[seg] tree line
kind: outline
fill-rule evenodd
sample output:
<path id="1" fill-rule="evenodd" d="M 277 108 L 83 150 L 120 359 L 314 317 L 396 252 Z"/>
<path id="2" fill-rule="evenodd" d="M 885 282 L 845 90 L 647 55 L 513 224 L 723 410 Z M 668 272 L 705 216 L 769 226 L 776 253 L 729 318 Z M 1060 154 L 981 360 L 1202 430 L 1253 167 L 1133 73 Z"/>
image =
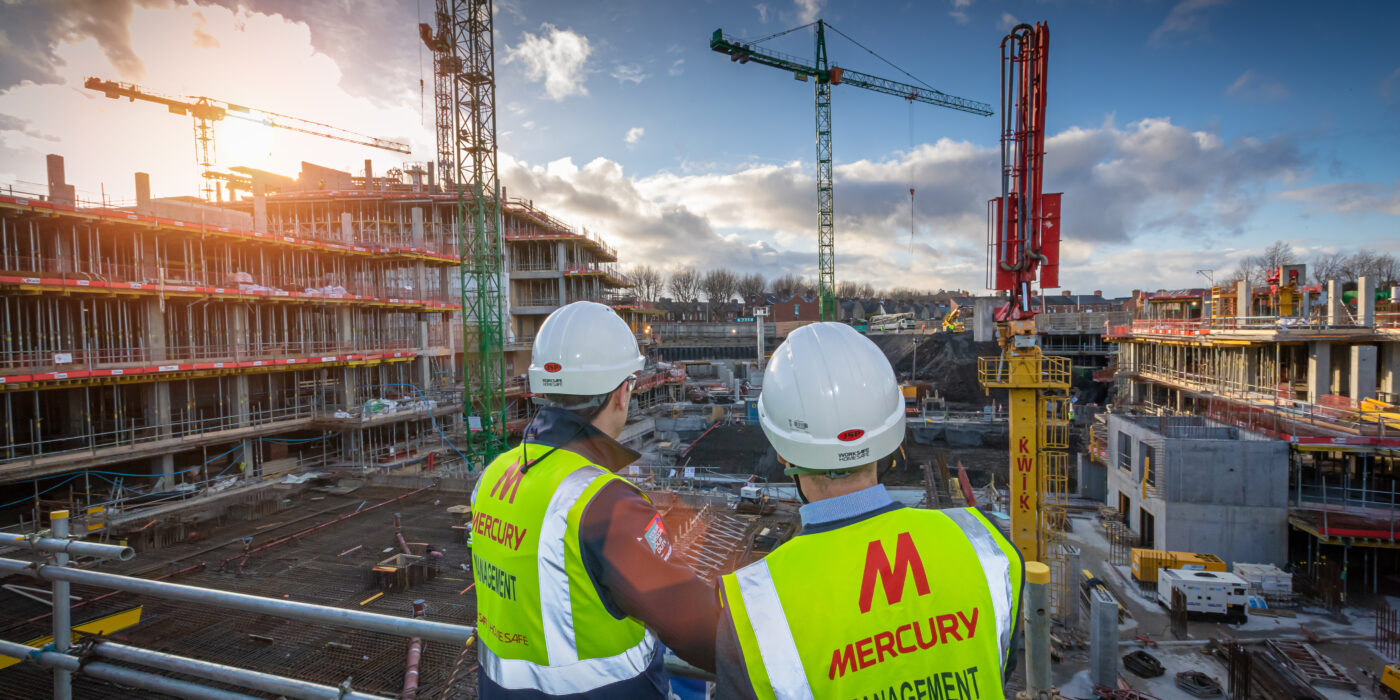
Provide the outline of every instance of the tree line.
<path id="1" fill-rule="evenodd" d="M 767 293 L 782 297 L 797 296 L 815 297 L 818 291 L 816 279 L 792 273 L 769 279 L 758 273 L 742 274 L 720 267 L 701 272 L 693 267 L 686 266 L 665 270 L 648 265 L 640 265 L 627 270 L 626 277 L 633 287 L 633 292 L 640 301 L 653 302 L 665 298 L 684 303 L 706 302 L 725 303 L 737 300 L 746 303 L 750 298 Z M 942 289 L 936 292 L 903 287 L 880 289 L 867 282 L 839 281 L 835 290 L 837 298 L 875 299 L 905 302 L 926 302 L 950 294 Z"/>
<path id="2" fill-rule="evenodd" d="M 1246 280 L 1252 285 L 1264 285 L 1271 274 L 1280 266 L 1306 263 L 1313 284 L 1324 284 L 1331 279 L 1340 282 L 1354 282 L 1363 276 L 1374 281 L 1378 287 L 1400 283 L 1400 258 L 1388 253 L 1379 253 L 1367 250 L 1326 252 L 1318 253 L 1306 260 L 1287 242 L 1277 241 L 1260 253 L 1242 258 L 1236 267 L 1219 280 L 1218 284 L 1229 285 Z"/>

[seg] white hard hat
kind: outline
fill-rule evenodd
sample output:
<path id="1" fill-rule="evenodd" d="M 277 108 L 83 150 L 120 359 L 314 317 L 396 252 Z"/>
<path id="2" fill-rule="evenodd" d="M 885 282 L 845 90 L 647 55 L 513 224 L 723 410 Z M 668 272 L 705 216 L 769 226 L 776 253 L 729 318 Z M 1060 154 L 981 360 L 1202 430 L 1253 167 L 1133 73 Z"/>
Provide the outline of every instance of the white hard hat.
<path id="1" fill-rule="evenodd" d="M 557 309 L 547 318 L 535 338 L 528 373 L 531 393 L 540 394 L 561 394 L 583 396 L 596 396 L 612 392 L 629 377 L 641 370 L 646 365 L 632 331 L 612 308 L 595 302 L 578 301 Z"/>
<path id="2" fill-rule="evenodd" d="M 763 389 L 757 405 L 761 427 L 779 455 L 794 467 L 819 471 L 840 471 L 862 466 L 891 454 L 902 443 L 905 432 L 905 403 L 888 360 L 874 343 L 845 324 L 828 322 L 806 325 L 792 332 L 773 354 L 764 376 Z"/>

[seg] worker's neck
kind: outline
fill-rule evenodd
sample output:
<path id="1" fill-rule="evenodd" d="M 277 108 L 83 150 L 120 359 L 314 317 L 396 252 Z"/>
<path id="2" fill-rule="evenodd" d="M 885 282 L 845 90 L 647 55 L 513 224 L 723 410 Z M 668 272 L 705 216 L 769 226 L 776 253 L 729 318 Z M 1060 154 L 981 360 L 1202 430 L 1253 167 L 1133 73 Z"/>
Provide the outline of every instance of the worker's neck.
<path id="1" fill-rule="evenodd" d="M 612 401 L 589 422 L 601 432 L 615 439 L 619 436 L 627 421 L 627 410 L 617 408 Z"/>
<path id="2" fill-rule="evenodd" d="M 807 475 L 798 476 L 802 481 L 803 493 L 810 502 L 816 502 L 850 494 L 869 488 L 878 484 L 878 477 L 873 472 L 856 474 L 842 479 L 831 479 L 823 476 Z"/>

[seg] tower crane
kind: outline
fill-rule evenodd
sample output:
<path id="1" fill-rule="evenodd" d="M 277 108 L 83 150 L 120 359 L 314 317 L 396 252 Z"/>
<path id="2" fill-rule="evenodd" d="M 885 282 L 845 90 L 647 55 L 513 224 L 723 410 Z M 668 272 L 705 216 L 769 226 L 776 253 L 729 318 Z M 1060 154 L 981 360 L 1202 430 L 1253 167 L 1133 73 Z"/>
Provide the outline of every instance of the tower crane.
<path id="1" fill-rule="evenodd" d="M 502 284 L 503 252 L 497 156 L 492 0 L 436 0 L 435 27 L 419 25 L 420 36 L 434 56 L 435 110 L 439 169 L 456 194 L 464 341 L 464 409 L 469 428 L 468 456 L 469 468 L 483 467 L 506 449 L 504 331 Z"/>
<path id="2" fill-rule="evenodd" d="M 1069 606 L 1077 604 L 1077 597 L 1070 595 L 1067 546 L 1062 540 L 1067 506 L 1068 391 L 1072 366 L 1067 358 L 1043 355 L 1035 325 L 1034 287 L 1058 288 L 1058 256 L 1061 193 L 1042 193 L 1049 28 L 1043 23 L 1018 25 L 1001 41 L 1001 148 L 1002 154 L 1001 195 L 988 201 L 988 288 L 1009 293 L 1006 304 L 994 312 L 1000 356 L 979 358 L 979 381 L 985 389 L 1001 388 L 1008 392 L 1010 451 L 1011 540 L 1027 561 L 1044 561 L 1051 568 L 1051 606 L 1061 616 Z"/>
<path id="3" fill-rule="evenodd" d="M 845 35 L 822 20 L 747 42 L 724 34 L 720 28 L 715 30 L 710 41 L 712 51 L 728 55 L 733 62 L 744 64 L 751 62 L 787 71 L 800 81 L 814 80 L 816 111 L 818 284 L 820 303 L 820 321 L 835 321 L 835 274 L 832 152 L 831 89 L 833 85 L 845 84 L 918 102 L 985 116 L 991 115 L 990 105 L 949 95 L 925 85 L 921 87 L 830 65 L 825 39 L 826 28 Z M 758 46 L 763 42 L 815 25 L 815 62 Z"/>
<path id="4" fill-rule="evenodd" d="M 238 118 L 272 127 L 406 154 L 412 152 L 409 145 L 399 141 L 368 136 L 334 126 L 202 96 L 194 97 L 175 97 L 152 92 L 138 85 L 89 77 L 84 82 L 84 88 L 100 92 L 110 99 L 126 98 L 132 102 L 139 100 L 165 106 L 171 114 L 192 116 L 194 125 L 195 151 L 196 161 L 203 178 L 200 196 L 210 202 L 214 197 L 216 175 L 211 171 L 216 156 L 214 123 L 229 117 Z"/>

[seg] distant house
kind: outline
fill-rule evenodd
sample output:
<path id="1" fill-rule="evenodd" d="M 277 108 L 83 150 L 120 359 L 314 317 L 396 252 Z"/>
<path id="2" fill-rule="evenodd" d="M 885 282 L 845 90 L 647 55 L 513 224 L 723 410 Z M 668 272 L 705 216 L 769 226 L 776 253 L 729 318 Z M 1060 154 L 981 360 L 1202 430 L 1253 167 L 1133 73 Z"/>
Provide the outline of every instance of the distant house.
<path id="1" fill-rule="evenodd" d="M 790 296 L 775 301 L 770 306 L 770 321 L 779 323 L 803 321 L 808 322 L 815 322 L 819 320 L 820 314 L 820 306 L 818 298 L 814 296 Z"/>
<path id="2" fill-rule="evenodd" d="M 668 298 L 664 298 L 656 303 L 656 308 L 664 313 L 662 321 L 676 323 L 695 323 L 707 321 L 706 306 L 704 302 L 678 302 Z"/>

